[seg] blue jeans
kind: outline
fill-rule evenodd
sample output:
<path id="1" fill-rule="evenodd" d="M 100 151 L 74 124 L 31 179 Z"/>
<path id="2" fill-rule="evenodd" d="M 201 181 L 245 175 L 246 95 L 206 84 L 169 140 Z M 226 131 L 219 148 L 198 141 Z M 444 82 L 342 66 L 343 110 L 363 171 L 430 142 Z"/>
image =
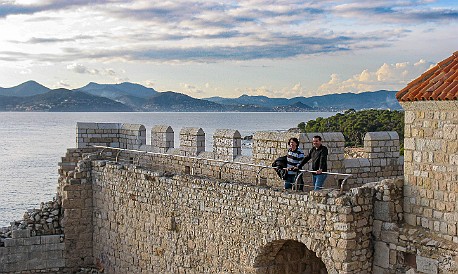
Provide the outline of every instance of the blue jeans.
<path id="1" fill-rule="evenodd" d="M 287 175 L 284 181 L 284 188 L 287 189 L 291 189 L 293 184 L 294 184 L 295 178 L 296 176 L 292 174 L 287 174 Z"/>
<path id="2" fill-rule="evenodd" d="M 285 181 L 284 179 L 284 185 L 285 189 L 292 189 L 293 185 L 294 185 L 297 178 L 297 174 L 288 174 L 286 177 Z M 298 183 L 296 191 L 297 190 L 303 190 L 302 178 L 300 181 Z"/>
<path id="3" fill-rule="evenodd" d="M 313 174 L 312 177 L 313 184 L 314 186 L 314 190 L 319 190 L 323 188 L 324 182 L 327 177 L 327 174 Z"/>

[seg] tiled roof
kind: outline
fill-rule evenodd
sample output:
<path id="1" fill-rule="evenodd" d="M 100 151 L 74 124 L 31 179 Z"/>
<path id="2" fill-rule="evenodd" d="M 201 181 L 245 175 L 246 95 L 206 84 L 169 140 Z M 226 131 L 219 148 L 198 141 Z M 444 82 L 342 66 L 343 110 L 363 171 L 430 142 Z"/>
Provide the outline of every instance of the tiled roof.
<path id="1" fill-rule="evenodd" d="M 404 88 L 398 92 L 397 91 L 396 97 L 400 102 L 411 101 L 430 101 L 453 100 L 458 100 L 458 50 L 453 55 L 442 61 L 435 66 L 424 73 L 419 77 L 411 82 Z"/>

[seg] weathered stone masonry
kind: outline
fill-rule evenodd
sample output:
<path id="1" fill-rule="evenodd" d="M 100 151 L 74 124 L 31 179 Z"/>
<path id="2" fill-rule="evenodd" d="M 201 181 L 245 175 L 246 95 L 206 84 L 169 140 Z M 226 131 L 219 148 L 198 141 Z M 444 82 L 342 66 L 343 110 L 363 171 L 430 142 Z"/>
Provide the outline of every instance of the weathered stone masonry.
<path id="1" fill-rule="evenodd" d="M 438 269 L 456 269 L 453 246 L 440 245 L 441 255 L 426 254 L 425 248 L 415 248 L 413 242 L 426 235 L 421 231 L 403 226 L 403 183 L 399 180 L 384 180 L 378 183 L 369 183 L 402 175 L 402 160 L 399 156 L 399 141 L 396 133 L 367 133 L 365 143 L 366 158 L 343 159 L 343 136 L 339 133 L 322 133 L 324 142 L 330 149 L 330 171 L 355 174 L 345 193 L 330 189 L 316 192 L 294 192 L 281 190 L 282 183 L 271 169 L 260 170 L 259 165 L 269 165 L 277 157 L 285 153 L 287 139 L 292 136 L 299 137 L 303 150 L 309 150 L 312 134 L 261 132 L 254 134 L 253 157 L 241 156 L 240 135 L 237 130 L 218 130 L 213 137 L 214 148 L 213 152 L 205 152 L 204 131 L 197 128 L 185 128 L 180 131 L 180 148 L 174 148 L 173 129 L 168 126 L 157 126 L 152 129 L 151 146 L 146 144 L 146 129 L 141 125 L 78 123 L 77 143 L 80 148 L 70 149 L 60 163 L 59 196 L 62 200 L 64 236 L 61 244 L 62 264 L 48 271 L 58 273 L 74 271 L 82 267 L 94 266 L 108 273 L 230 273 L 371 273 L 403 273 L 409 269 L 423 273 L 438 273 Z M 132 151 L 96 148 L 91 145 L 112 146 L 131 149 Z M 16 264 L 9 265 L 5 272 L 27 271 Z M 326 187 L 338 189 L 338 180 L 329 180 Z M 428 240 L 434 245 L 433 235 Z"/>
<path id="2" fill-rule="evenodd" d="M 183 175 L 168 177 L 140 168 L 101 161 L 93 161 L 92 175 L 94 191 L 94 255 L 109 273 L 164 273 L 219 273 L 223 272 L 250 273 L 261 273 L 268 268 L 277 267 L 275 273 L 285 273 L 280 266 L 272 266 L 268 256 L 259 251 L 276 242 L 289 239 L 302 243 L 321 258 L 329 273 L 367 273 L 371 269 L 370 226 L 370 215 L 372 211 L 372 191 L 368 189 L 342 196 L 336 192 L 317 192 L 310 196 L 303 193 L 287 193 L 270 188 L 264 188 L 251 185 L 220 182 Z"/>
<path id="3" fill-rule="evenodd" d="M 64 235 L 54 235 L 30 236 L 30 230 L 25 229 L 23 230 L 16 230 L 12 238 L 8 238 L 4 239 L 4 246 L 0 248 L 0 273 L 33 273 L 37 270 L 45 270 L 48 272 L 57 272 L 65 267 L 64 251 L 65 249 L 64 242 Z"/>
<path id="4" fill-rule="evenodd" d="M 78 224 L 78 217 L 64 222 L 72 224 L 71 237 L 90 243 L 90 239 L 84 239 L 89 227 L 93 227 L 93 254 L 83 246 L 76 247 L 74 242 L 69 256 L 74 256 L 69 267 L 76 267 L 89 262 L 92 254 L 99 266 L 110 272 L 139 271 L 153 272 L 186 270 L 191 273 L 230 271 L 242 272 L 277 271 L 300 266 L 340 273 L 367 273 L 371 268 L 372 248 L 370 243 L 371 221 L 374 193 L 369 189 L 356 190 L 347 196 L 341 196 L 336 192 L 289 193 L 274 189 L 282 182 L 268 173 L 266 187 L 259 187 L 256 174 L 259 169 L 234 163 L 238 161 L 253 163 L 248 157 L 240 156 L 240 136 L 236 130 L 219 130 L 214 137 L 215 152 L 198 152 L 198 148 L 173 148 L 173 130 L 167 126 L 156 126 L 152 132 L 152 141 L 163 146 L 158 148 L 145 146 L 144 141 L 130 148 L 148 151 L 168 152 L 163 155 L 148 156 L 141 152 L 104 151 L 85 148 L 70 150 L 62 161 L 61 194 L 64 198 L 64 207 L 79 215 L 92 201 L 93 213 L 92 222 Z M 264 141 L 277 150 L 263 161 L 269 162 L 285 151 L 288 134 L 271 133 L 274 138 L 270 141 L 255 138 L 255 147 L 260 147 Z M 330 161 L 336 163 L 343 159 L 337 152 L 343 151 L 343 135 L 336 133 L 322 134 L 331 150 Z M 304 245 L 304 256 L 287 264 L 288 260 L 273 263 L 272 259 L 288 246 L 296 244 Z M 398 143 L 390 139 L 390 134 L 370 133 L 373 139 L 380 139 L 380 143 L 372 143 L 387 152 Z M 188 133 L 187 142 L 180 142 L 181 146 L 206 147 L 203 142 L 192 142 L 193 136 L 203 136 L 201 129 L 185 128 L 180 133 Z M 382 176 L 380 168 L 370 166 L 371 160 L 367 160 L 359 172 Z M 221 169 L 221 164 L 197 158 L 223 159 L 228 161 Z M 191 173 L 222 179 L 217 181 L 185 175 Z M 99 157 L 116 158 L 125 164 L 107 162 Z M 304 140 L 314 135 L 300 134 L 305 150 L 309 144 Z M 107 127 L 121 128 L 126 126 L 91 125 L 105 131 Z M 86 184 L 90 181 L 93 188 L 92 199 Z M 258 153 L 253 153 L 256 163 L 262 163 Z M 156 172 L 149 170 L 148 166 L 163 167 Z M 91 139 L 99 145 L 108 145 L 96 139 Z M 129 136 L 145 136 L 141 133 L 130 133 Z M 351 170 L 358 171 L 358 166 L 352 163 Z M 86 160 L 74 161 L 92 153 Z M 149 243 L 158 242 L 155 246 L 145 245 L 145 240 Z M 102 139 L 116 144 L 117 139 Z M 400 168 L 395 166 L 390 169 L 396 173 Z M 254 136 L 268 136 L 266 131 Z M 166 174 L 182 174 L 168 178 Z M 208 242 L 206 235 L 215 238 Z M 191 244 L 194 248 L 180 246 Z M 190 153 L 183 157 L 183 150 Z M 342 170 L 344 166 L 333 164 Z M 77 132 L 86 132 L 80 127 Z"/>

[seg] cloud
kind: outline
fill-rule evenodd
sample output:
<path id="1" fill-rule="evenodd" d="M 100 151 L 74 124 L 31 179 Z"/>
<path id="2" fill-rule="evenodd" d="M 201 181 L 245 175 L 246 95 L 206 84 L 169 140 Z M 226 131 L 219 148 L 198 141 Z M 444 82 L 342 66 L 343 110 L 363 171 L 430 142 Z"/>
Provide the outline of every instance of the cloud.
<path id="1" fill-rule="evenodd" d="M 253 88 L 249 88 L 241 89 L 239 88 L 235 90 L 236 94 L 239 96 L 243 94 L 248 94 L 252 96 L 266 96 L 272 98 L 291 98 L 299 96 L 305 96 L 306 92 L 301 83 L 297 83 L 291 87 L 275 88 L 264 86 Z M 312 96 L 313 94 L 308 95 Z"/>
<path id="2" fill-rule="evenodd" d="M 114 78 L 113 76 L 113 78 L 116 83 L 121 83 L 130 81 L 130 78 L 128 77 L 115 76 Z"/>
<path id="3" fill-rule="evenodd" d="M 63 38 L 43 37 L 33 37 L 22 43 L 29 44 L 40 44 L 53 43 L 72 42 L 76 42 L 80 40 L 88 40 L 93 38 L 93 37 L 85 35 L 78 35 L 78 36 L 67 38 Z"/>
<path id="4" fill-rule="evenodd" d="M 94 0 L 96 1 L 88 0 L 70 0 L 62 1 L 58 0 L 38 1 L 22 1 L 8 1 L 0 4 L 0 17 L 5 17 L 9 15 L 28 14 L 34 14 L 39 12 L 60 10 L 76 6 L 88 6 L 100 4 L 107 4 L 111 2 L 118 2 L 116 1 L 112 1 Z"/>
<path id="5" fill-rule="evenodd" d="M 23 75 L 28 75 L 32 73 L 32 70 L 29 68 L 26 68 L 22 69 L 19 73 Z"/>
<path id="6" fill-rule="evenodd" d="M 60 81 L 56 83 L 51 87 L 55 89 L 60 88 L 65 88 L 70 89 L 71 87 L 70 83 L 69 85 L 65 80 L 60 80 Z"/>
<path id="7" fill-rule="evenodd" d="M 122 66 L 129 67 L 129 73 L 137 73 L 135 67 L 141 66 L 143 70 L 134 76 L 136 80 L 149 79 L 145 70 L 154 70 L 157 65 L 168 65 L 164 71 L 175 69 L 175 64 L 208 63 L 220 65 L 221 71 L 243 62 L 247 73 L 230 83 L 223 79 L 219 92 L 234 91 L 234 86 L 262 86 L 250 89 L 256 94 L 281 97 L 288 96 L 311 96 L 323 77 L 316 77 L 309 82 L 295 73 L 285 79 L 274 81 L 284 88 L 270 87 L 267 81 L 263 87 L 255 77 L 262 77 L 256 71 L 256 63 L 270 63 L 269 73 L 280 69 L 313 66 L 319 57 L 348 56 L 353 53 L 357 56 L 374 56 L 374 52 L 390 52 L 389 58 L 380 54 L 373 61 L 381 65 L 376 69 L 362 69 L 369 61 L 354 60 L 352 69 L 360 62 L 364 62 L 358 74 L 351 77 L 335 74 L 318 89 L 321 93 L 372 90 L 380 87 L 397 89 L 412 78 L 415 64 L 382 64 L 387 60 L 414 60 L 420 55 L 435 61 L 439 51 L 444 52 L 453 46 L 456 36 L 453 27 L 457 21 L 457 5 L 454 1 L 404 0 L 359 1 L 341 0 L 311 1 L 295 0 L 256 0 L 234 1 L 180 0 L 169 1 L 75 0 L 64 1 L 58 0 L 0 0 L 0 19 L 2 23 L 0 30 L 0 61 L 4 67 L 15 67 L 18 63 L 32 64 L 31 68 L 47 66 L 50 73 L 56 73 L 56 69 L 63 64 L 70 64 L 65 71 L 77 73 L 80 80 L 90 75 L 92 81 L 111 79 L 117 81 L 128 79 L 126 72 L 119 71 Z M 193 71 L 185 77 L 173 74 L 173 80 L 167 79 L 168 73 L 158 74 L 154 71 L 148 75 L 161 75 L 156 81 L 173 82 L 186 82 L 197 72 Z M 185 90 L 193 95 L 214 93 L 216 88 L 188 85 Z M 205 80 L 214 83 L 220 79 L 213 75 Z M 432 52 L 426 45 L 438 41 Z M 323 68 L 309 68 L 321 74 Z M 387 81 L 387 86 L 382 86 L 382 80 Z"/>
<path id="8" fill-rule="evenodd" d="M 203 97 L 203 96 L 205 93 L 205 91 L 199 87 L 196 86 L 191 84 L 185 83 L 181 83 L 180 86 L 183 89 L 179 92 L 182 92 L 192 97 L 199 98 Z"/>
<path id="9" fill-rule="evenodd" d="M 425 19 L 450 21 L 458 19 L 457 10 L 452 8 L 433 7 L 426 2 L 410 1 L 394 1 L 352 2 L 332 1 L 257 1 L 219 2 L 196 0 L 161 1 L 157 2 L 143 1 L 93 1 L 85 0 L 63 1 L 23 1 L 7 2 L 0 6 L 0 16 L 23 14 L 36 15 L 28 18 L 28 24 L 43 24 L 39 21 L 32 21 L 35 16 L 43 19 L 57 27 L 44 34 L 24 38 L 28 45 L 54 44 L 59 47 L 54 52 L 35 52 L 23 50 L 27 57 L 39 60 L 54 61 L 84 60 L 95 59 L 100 61 L 109 60 L 167 62 L 173 61 L 188 62 L 210 62 L 267 59 L 285 59 L 325 53 L 387 47 L 411 32 L 401 24 L 395 25 L 399 21 L 409 21 L 423 24 Z M 370 24 L 376 25 L 370 33 L 360 30 L 346 31 L 340 30 L 332 21 L 340 18 L 356 21 L 363 25 Z M 63 37 L 63 29 L 57 28 L 67 23 L 67 17 L 81 24 L 72 24 L 68 34 Z M 383 26 L 381 22 L 391 22 Z"/>
<path id="10" fill-rule="evenodd" d="M 434 7 L 431 5 L 432 1 L 361 1 L 359 2 L 354 2 L 337 5 L 329 10 L 336 16 L 339 16 L 345 18 L 351 18 L 360 21 L 367 19 L 372 19 L 366 22 L 366 24 L 379 24 L 383 22 L 394 23 L 422 23 L 436 21 L 458 20 L 458 10 L 454 8 L 436 6 Z"/>
<path id="11" fill-rule="evenodd" d="M 143 82 L 143 85 L 147 87 L 152 88 L 156 85 L 155 81 L 147 80 Z"/>
<path id="12" fill-rule="evenodd" d="M 99 70 L 95 69 L 89 69 L 85 66 L 81 64 L 78 64 L 75 63 L 67 65 L 67 69 L 72 71 L 76 73 L 83 74 L 90 74 L 95 75 L 100 74 Z"/>
<path id="13" fill-rule="evenodd" d="M 103 68 L 101 69 L 89 68 L 82 64 L 77 63 L 73 63 L 66 66 L 67 70 L 69 70 L 75 73 L 80 74 L 85 74 L 101 76 L 106 77 L 118 83 L 123 82 L 129 81 L 128 77 L 124 75 L 125 71 L 123 71 L 120 73 L 111 68 Z"/>
<path id="14" fill-rule="evenodd" d="M 419 75 L 433 66 L 434 64 L 425 61 L 425 60 L 421 60 L 413 64 L 406 62 L 391 64 L 384 63 L 375 71 L 364 70 L 359 74 L 353 75 L 350 79 L 342 80 L 338 74 L 331 74 L 329 82 L 321 84 L 317 91 L 318 96 L 326 94 L 351 92 L 356 93 L 383 89 L 394 90 L 399 90 L 405 86 Z"/>

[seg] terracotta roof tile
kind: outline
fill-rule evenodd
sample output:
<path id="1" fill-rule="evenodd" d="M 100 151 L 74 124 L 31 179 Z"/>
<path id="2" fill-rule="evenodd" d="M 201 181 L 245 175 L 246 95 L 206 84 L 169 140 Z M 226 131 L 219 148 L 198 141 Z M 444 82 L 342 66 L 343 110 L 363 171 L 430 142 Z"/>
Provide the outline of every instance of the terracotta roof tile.
<path id="1" fill-rule="evenodd" d="M 458 100 L 458 50 L 453 55 L 440 62 L 435 66 L 424 73 L 419 77 L 411 82 L 396 94 L 396 98 L 400 101 L 444 100 Z"/>

